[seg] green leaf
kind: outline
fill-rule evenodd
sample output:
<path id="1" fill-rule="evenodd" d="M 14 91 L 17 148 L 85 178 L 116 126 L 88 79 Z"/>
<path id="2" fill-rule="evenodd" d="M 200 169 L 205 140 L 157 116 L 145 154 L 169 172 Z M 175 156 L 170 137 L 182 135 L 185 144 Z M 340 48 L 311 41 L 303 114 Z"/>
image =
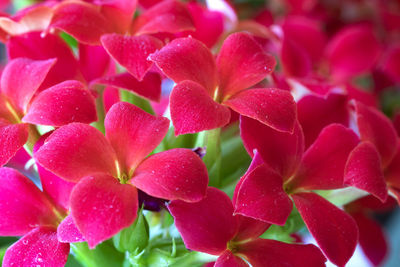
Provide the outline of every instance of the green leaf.
<path id="1" fill-rule="evenodd" d="M 100 244 L 94 249 L 90 250 L 86 242 L 82 243 L 71 243 L 72 253 L 74 256 L 83 266 L 90 267 L 101 267 L 118 266 L 122 266 L 124 259 L 124 255 L 115 249 L 113 245 L 111 240 L 107 240 Z"/>

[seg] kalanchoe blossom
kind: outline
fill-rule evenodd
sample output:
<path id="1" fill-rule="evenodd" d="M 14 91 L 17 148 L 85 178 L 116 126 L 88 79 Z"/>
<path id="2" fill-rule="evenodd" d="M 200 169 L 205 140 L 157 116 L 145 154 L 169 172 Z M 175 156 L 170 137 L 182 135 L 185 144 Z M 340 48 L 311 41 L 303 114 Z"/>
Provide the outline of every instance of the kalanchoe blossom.
<path id="1" fill-rule="evenodd" d="M 230 199 L 225 193 L 215 188 L 208 187 L 206 198 L 196 203 L 187 203 L 179 200 L 171 201 L 168 208 L 175 219 L 175 223 L 184 241 L 187 248 L 193 250 L 220 256 L 213 266 L 220 267 L 234 267 L 249 266 L 248 263 L 255 267 L 268 266 L 291 266 L 295 267 L 308 266 L 325 266 L 325 258 L 315 245 L 289 244 L 278 241 L 258 238 L 263 233 L 271 226 L 267 223 L 239 215 L 233 215 L 234 208 Z"/>
<path id="2" fill-rule="evenodd" d="M 73 189 L 70 200 L 71 214 L 79 230 L 88 242 L 90 248 L 109 238 L 134 222 L 138 208 L 137 188 L 152 196 L 170 200 L 178 199 L 189 202 L 195 202 L 200 200 L 204 197 L 208 181 L 207 171 L 205 165 L 195 153 L 188 149 L 174 149 L 158 153 L 145 158 L 161 141 L 167 132 L 169 125 L 168 119 L 161 117 L 155 117 L 128 103 L 121 102 L 114 105 L 108 112 L 105 119 L 106 137 L 94 128 L 88 125 L 76 123 L 70 124 L 57 129 L 35 155 L 35 159 L 45 168 L 66 180 L 79 183 Z"/>
<path id="3" fill-rule="evenodd" d="M 224 126 L 229 122 L 230 116 L 229 107 L 240 114 L 254 118 L 280 131 L 292 132 L 296 116 L 295 102 L 289 92 L 280 89 L 262 88 L 244 90 L 263 80 L 272 71 L 276 64 L 274 58 L 265 52 L 248 33 L 236 33 L 229 36 L 223 44 L 216 61 L 207 47 L 200 42 L 192 38 L 182 38 L 174 40 L 159 51 L 149 57 L 167 76 L 177 83 L 170 96 L 171 117 L 175 128 L 175 135 L 198 132 Z"/>
<path id="4" fill-rule="evenodd" d="M 252 155 L 255 148 L 254 162 L 236 186 L 234 199 L 235 205 L 235 213 L 276 224 L 283 225 L 292 211 L 292 199 L 307 227 L 328 259 L 341 267 L 347 262 L 354 252 L 358 237 L 357 227 L 353 219 L 347 214 L 311 190 L 324 190 L 342 188 L 345 164 L 349 154 L 359 142 L 357 135 L 351 130 L 339 124 L 333 124 L 325 127 L 313 144 L 304 153 L 304 138 L 301 126 L 297 123 L 293 134 L 278 132 L 254 120 L 241 116 L 241 135 L 248 152 Z"/>
<path id="5" fill-rule="evenodd" d="M 34 142 L 37 137 L 30 135 L 27 123 L 47 125 L 56 127 L 76 121 L 87 123 L 94 122 L 97 118 L 95 107 L 94 98 L 84 85 L 77 81 L 65 81 L 47 89 L 37 94 L 37 91 L 51 68 L 56 63 L 54 59 L 39 61 L 35 61 L 23 58 L 19 58 L 11 61 L 5 68 L 1 76 L 0 115 L 1 136 L 0 147 L 0 166 L 4 165 L 27 141 L 29 136 Z"/>
<path id="6" fill-rule="evenodd" d="M 40 191 L 30 180 L 13 169 L 7 168 L 0 168 L 0 192 L 1 198 L 0 207 L 0 235 L 7 236 L 24 235 L 21 239 L 7 249 L 3 261 L 3 266 L 41 266 L 44 264 L 54 266 L 62 266 L 66 263 L 69 252 L 69 243 L 60 241 L 57 232 L 65 220 L 61 222 L 67 214 L 61 203 L 54 202 L 49 198 L 48 191 Z M 63 234 L 72 242 L 83 241 L 83 239 L 71 220 L 70 225 L 71 230 Z M 49 177 L 53 182 L 57 182 L 58 177 Z"/>

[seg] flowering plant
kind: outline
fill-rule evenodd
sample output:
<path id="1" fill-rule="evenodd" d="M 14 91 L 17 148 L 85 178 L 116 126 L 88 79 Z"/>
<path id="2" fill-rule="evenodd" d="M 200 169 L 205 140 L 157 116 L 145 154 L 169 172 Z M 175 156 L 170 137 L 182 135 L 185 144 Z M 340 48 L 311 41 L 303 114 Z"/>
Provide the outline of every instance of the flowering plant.
<path id="1" fill-rule="evenodd" d="M 12 2 L 1 1 L 3 10 L 16 9 L 14 14 L 0 14 L 0 38 L 7 51 L 8 60 L 3 66 L 0 81 L 0 233 L 0 254 L 3 266 L 254 266 L 325 266 L 328 261 L 337 266 L 346 266 L 359 243 L 372 265 L 382 265 L 388 252 L 384 231 L 372 216 L 374 211 L 391 210 L 400 200 L 400 96 L 399 92 L 400 78 L 400 3 L 396 1 L 312 1 L 203 1 L 97 0 L 34 1 L 30 4 L 17 0 Z M 344 12 L 351 7 L 352 15 Z"/>

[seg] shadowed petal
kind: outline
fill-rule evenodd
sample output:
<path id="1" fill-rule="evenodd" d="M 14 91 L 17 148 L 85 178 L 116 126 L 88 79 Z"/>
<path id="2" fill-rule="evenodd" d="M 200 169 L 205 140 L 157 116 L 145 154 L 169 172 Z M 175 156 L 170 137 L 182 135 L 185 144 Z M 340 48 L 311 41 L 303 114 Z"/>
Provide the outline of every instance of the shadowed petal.
<path id="1" fill-rule="evenodd" d="M 181 200 L 189 202 L 197 202 L 205 197 L 208 181 L 208 176 L 206 166 L 197 154 L 193 152 L 189 149 L 177 148 L 155 154 L 144 160 L 138 167 L 135 172 L 131 183 L 148 194 L 155 197 L 171 200 Z"/>
<path id="2" fill-rule="evenodd" d="M 230 250 L 226 250 L 219 256 L 217 260 L 213 266 L 216 267 L 248 267 L 249 265 L 243 260 L 239 257 L 235 256 Z"/>
<path id="3" fill-rule="evenodd" d="M 236 220 L 233 216 L 233 207 L 230 199 L 225 193 L 215 188 L 209 187 L 205 198 L 199 202 L 193 203 L 189 203 L 179 200 L 173 201 L 169 204 L 168 208 L 175 220 L 176 226 L 182 237 L 187 248 L 193 250 L 207 253 L 215 255 L 219 255 L 226 250 L 228 241 L 233 238 L 237 230 L 237 224 Z"/>
<path id="4" fill-rule="evenodd" d="M 8 162 L 26 142 L 28 138 L 28 129 L 26 124 L 9 124 L 0 118 L 0 166 L 2 166 Z"/>
<path id="5" fill-rule="evenodd" d="M 323 198 L 314 193 L 299 193 L 292 195 L 292 197 L 296 206 L 308 229 L 315 239 L 321 249 L 330 261 L 339 266 L 344 266 L 353 254 L 358 240 L 358 229 L 356 224 L 352 217 L 340 209 Z"/>
<path id="6" fill-rule="evenodd" d="M 99 243 L 111 237 L 122 229 L 132 224 L 137 215 L 138 205 L 137 190 L 132 186 L 128 184 L 120 184 L 118 180 L 113 177 L 106 175 L 97 175 L 83 178 L 74 188 L 71 195 L 71 214 L 75 224 L 86 240 L 90 248 L 94 248 Z"/>

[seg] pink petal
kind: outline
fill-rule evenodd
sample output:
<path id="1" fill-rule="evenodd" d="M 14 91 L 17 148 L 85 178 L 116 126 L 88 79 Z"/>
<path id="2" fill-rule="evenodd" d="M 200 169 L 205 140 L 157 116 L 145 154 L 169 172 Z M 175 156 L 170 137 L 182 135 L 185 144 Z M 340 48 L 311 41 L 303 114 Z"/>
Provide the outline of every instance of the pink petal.
<path id="1" fill-rule="evenodd" d="M 160 101 L 161 93 L 161 78 L 159 74 L 149 72 L 144 76 L 142 81 L 139 81 L 130 74 L 128 73 L 123 73 L 111 76 L 103 77 L 94 81 L 93 83 L 116 87 L 128 90 L 152 101 Z"/>
<path id="2" fill-rule="evenodd" d="M 97 175 L 83 178 L 75 187 L 71 195 L 71 213 L 74 220 L 75 224 L 84 237 L 91 249 L 101 242 L 111 237 L 124 228 L 132 224 L 137 215 L 138 205 L 137 190 L 132 186 L 128 184 L 120 184 L 118 180 L 108 175 Z"/>
<path id="3" fill-rule="evenodd" d="M 42 192 L 27 178 L 12 168 L 5 168 L 0 168 L 0 235 L 5 236 L 10 236 L 23 235 L 39 225 L 53 224 L 57 219 L 53 213 L 54 207 Z"/>
<path id="4" fill-rule="evenodd" d="M 279 132 L 269 127 L 258 122 L 258 121 L 241 116 L 240 123 L 241 135 L 245 147 L 249 154 L 252 155 L 254 149 L 257 149 L 265 163 L 282 176 L 284 180 L 292 176 L 299 166 L 304 150 L 304 137 L 300 125 L 296 122 L 293 134 L 281 132 Z"/>
<path id="5" fill-rule="evenodd" d="M 398 142 L 397 147 L 397 152 L 395 156 L 391 162 L 385 170 L 385 178 L 389 187 L 393 187 L 399 189 L 400 189 L 400 146 Z"/>
<path id="6" fill-rule="evenodd" d="M 306 77 L 311 73 L 312 69 L 312 64 L 311 59 L 309 55 L 306 50 L 290 39 L 285 37 L 282 42 L 282 48 L 281 46 L 280 56 L 284 72 L 287 76 L 300 77 Z"/>
<path id="7" fill-rule="evenodd" d="M 230 250 L 226 250 L 219 256 L 217 260 L 213 266 L 216 267 L 248 267 L 249 265 L 243 260 L 239 257 L 235 256 Z"/>
<path id="8" fill-rule="evenodd" d="M 292 195 L 292 197 L 296 206 L 308 229 L 315 239 L 321 249 L 330 261 L 339 266 L 344 266 L 353 254 L 358 240 L 358 229 L 356 224 L 352 217 L 323 198 L 314 193 L 299 193 Z"/>
<path id="9" fill-rule="evenodd" d="M 362 26 L 349 26 L 344 28 L 334 36 L 327 46 L 327 53 L 331 68 L 331 72 L 336 79 L 343 80 L 370 70 L 375 64 L 380 54 L 380 45 L 375 35 L 370 27 Z"/>
<path id="10" fill-rule="evenodd" d="M 239 227 L 238 226 L 238 231 L 234 239 L 236 241 L 241 241 L 258 238 L 261 235 L 272 225 L 269 224 L 259 220 L 256 220 L 252 218 L 239 215 L 234 215 L 239 218 L 238 219 Z"/>
<path id="11" fill-rule="evenodd" d="M 217 42 L 224 30 L 224 19 L 223 15 L 219 12 L 213 11 L 207 10 L 209 9 L 203 7 L 199 4 L 195 2 L 189 2 L 187 7 L 193 19 L 193 21 L 196 31 L 192 33 L 193 37 L 201 41 L 209 47 L 211 47 Z"/>
<path id="12" fill-rule="evenodd" d="M 359 230 L 359 239 L 360 245 L 364 253 L 371 262 L 376 266 L 380 266 L 383 262 L 388 254 L 389 253 L 388 242 L 386 237 L 382 226 L 377 222 L 368 217 L 360 213 L 356 213 L 351 215 L 357 223 Z"/>
<path id="13" fill-rule="evenodd" d="M 69 214 L 59 225 L 57 229 L 57 237 L 59 242 L 66 243 L 83 242 L 86 240 L 85 239 L 79 231 L 73 220 L 73 217 Z"/>
<path id="14" fill-rule="evenodd" d="M 73 53 L 72 50 L 62 38 L 57 35 L 49 33 L 43 36 L 42 32 L 30 32 L 25 34 L 11 37 L 7 43 L 8 53 L 11 59 L 22 57 L 28 58 L 34 60 L 45 60 L 54 58 L 57 59 L 53 66 L 48 73 L 40 88 L 42 89 L 47 88 L 63 81 L 73 79 L 81 79 L 80 69 L 78 63 L 78 62 Z"/>
<path id="15" fill-rule="evenodd" d="M 175 220 L 175 224 L 182 237 L 187 248 L 193 250 L 215 255 L 219 255 L 225 251 L 227 247 L 227 242 L 233 238 L 237 229 L 237 223 L 233 215 L 233 207 L 230 198 L 223 192 L 215 188 L 209 187 L 205 198 L 199 202 L 193 203 L 189 203 L 179 200 L 173 201 L 167 206 Z"/>
<path id="16" fill-rule="evenodd" d="M 296 104 L 292 96 L 287 90 L 261 88 L 259 89 L 251 89 L 240 92 L 229 99 L 223 103 L 242 115 L 255 119 L 279 131 L 289 132 L 293 132 L 295 125 L 297 114 Z"/>
<path id="17" fill-rule="evenodd" d="M 62 267 L 66 264 L 70 248 L 69 244 L 58 242 L 56 230 L 51 227 L 42 227 L 34 229 L 17 242 L 8 248 L 4 256 L 3 263 L 3 267 L 16 266 L 47 266 Z"/>
<path id="18" fill-rule="evenodd" d="M 359 140 L 356 134 L 351 130 L 339 124 L 331 124 L 323 129 L 317 139 L 304 154 L 301 166 L 295 178 L 291 180 L 291 188 L 300 188 L 309 190 L 313 190 L 317 189 L 321 190 L 343 188 L 344 170 L 347 159 L 350 153 L 357 145 Z"/>
<path id="19" fill-rule="evenodd" d="M 135 172 L 131 183 L 148 194 L 155 197 L 171 200 L 181 200 L 189 202 L 197 202 L 204 198 L 207 189 L 208 179 L 207 168 L 198 155 L 189 149 L 177 148 L 155 154 L 144 160 L 138 167 Z"/>
<path id="20" fill-rule="evenodd" d="M 241 32 L 243 33 L 235 33 L 226 38 L 220 51 L 217 58 L 217 65 L 220 81 L 219 89 L 224 100 L 242 90 L 250 87 L 263 80 L 266 76 L 272 72 L 276 64 L 274 57 L 264 52 L 261 46 L 253 39 L 251 35 Z"/>
<path id="21" fill-rule="evenodd" d="M 398 82 L 400 82 L 400 44 L 397 44 L 392 47 L 391 47 L 387 53 L 383 63 L 383 70 L 393 79 Z"/>
<path id="22" fill-rule="evenodd" d="M 79 44 L 79 66 L 86 81 L 90 82 L 95 79 L 102 77 L 106 74 L 109 69 L 111 60 L 108 54 L 102 46 L 94 46 L 82 44 Z"/>
<path id="23" fill-rule="evenodd" d="M 314 267 L 325 266 L 326 259 L 321 252 L 316 246 L 309 244 L 310 245 L 296 244 L 289 244 L 273 240 L 261 239 L 256 239 L 256 240 L 241 244 L 239 248 L 238 254 L 244 255 L 247 261 L 254 266 L 286 266 L 307 267 L 311 266 Z"/>
<path id="24" fill-rule="evenodd" d="M 112 146 L 116 152 L 122 173 L 123 172 L 131 178 L 133 171 L 144 158 L 153 150 L 157 147 L 167 133 L 169 125 L 169 121 L 167 118 L 154 116 L 149 114 L 132 104 L 124 102 L 120 102 L 113 105 L 106 115 L 105 122 L 106 136 Z"/>
<path id="25" fill-rule="evenodd" d="M 149 56 L 149 59 L 154 62 L 162 71 L 165 75 L 172 79 L 176 84 L 186 80 L 191 80 L 203 86 L 211 97 L 213 96 L 217 82 L 217 75 L 214 57 L 213 56 L 210 51 L 204 44 L 197 40 L 189 37 L 190 38 L 180 38 L 174 40 L 157 52 Z"/>
<path id="26" fill-rule="evenodd" d="M 147 59 L 149 55 L 159 49 L 163 46 L 162 42 L 158 39 L 149 35 L 133 36 L 127 36 L 116 34 L 108 34 L 101 37 L 101 41 L 104 47 L 111 57 L 115 60 L 137 79 L 140 81 L 151 67 L 153 63 Z"/>
<path id="27" fill-rule="evenodd" d="M 56 175 L 68 181 L 77 182 L 83 177 L 96 173 L 106 173 L 111 175 L 117 177 L 116 163 L 117 159 L 115 152 L 107 140 L 100 131 L 89 125 L 78 123 L 72 123 L 58 129 L 48 138 L 43 146 L 35 153 L 34 157 L 42 166 Z"/>
<path id="28" fill-rule="evenodd" d="M 361 136 L 361 140 L 366 141 L 373 143 L 376 147 L 380 154 L 383 166 L 386 167 L 390 162 L 394 156 L 396 152 L 396 146 L 393 144 L 397 144 L 397 134 L 395 129 L 391 121 L 382 113 L 376 109 L 364 105 L 359 102 L 355 102 L 354 104 L 356 112 L 358 129 Z"/>
<path id="29" fill-rule="evenodd" d="M 362 142 L 350 153 L 345 170 L 344 183 L 347 185 L 353 186 L 368 192 L 378 198 L 383 202 L 385 202 L 388 196 L 388 190 L 384 178 L 383 170 L 381 164 L 381 160 L 379 154 L 374 145 L 368 142 Z"/>
<path id="30" fill-rule="evenodd" d="M 55 203 L 65 210 L 68 210 L 69 206 L 69 201 L 70 195 L 72 190 L 76 183 L 68 182 L 64 180 L 43 168 L 40 164 L 36 162 L 37 167 L 40 180 L 43 190 Z M 41 137 L 35 144 L 33 151 L 34 155 L 44 143 L 46 138 L 52 133 L 50 132 Z"/>
<path id="31" fill-rule="evenodd" d="M 68 1 L 57 5 L 54 11 L 54 14 L 50 26 L 66 32 L 84 44 L 96 45 L 100 44 L 100 38 L 102 35 L 113 31 L 112 26 L 107 20 L 105 16 L 101 13 L 98 7 L 81 1 Z"/>
<path id="32" fill-rule="evenodd" d="M 179 135 L 189 133 L 194 133 L 221 127 L 227 124 L 230 118 L 230 112 L 228 108 L 215 102 L 207 93 L 204 87 L 197 83 L 190 81 L 184 81 L 175 86 L 170 96 L 171 119 L 175 128 L 175 135 Z"/>
<path id="33" fill-rule="evenodd" d="M 273 224 L 284 225 L 292 209 L 292 203 L 285 191 L 283 189 L 283 182 L 282 177 L 266 165 L 264 164 L 258 167 L 246 176 L 241 185 L 237 196 L 235 208 L 235 214 L 238 214 L 267 222 Z"/>
<path id="34" fill-rule="evenodd" d="M 25 112 L 31 99 L 46 77 L 47 74 L 54 64 L 55 63 L 55 59 L 36 61 L 24 58 L 18 58 L 9 62 L 2 72 L 1 81 L 1 92 L 8 97 L 19 110 L 21 112 Z"/>
<path id="35" fill-rule="evenodd" d="M 349 117 L 347 102 L 347 96 L 343 94 L 333 93 L 329 93 L 328 95 L 322 96 L 310 94 L 303 97 L 297 102 L 298 118 L 303 130 L 305 138 L 306 147 L 309 147 L 313 143 L 320 133 L 322 129 L 332 123 L 340 123 L 346 126 L 348 125 Z"/>
<path id="36" fill-rule="evenodd" d="M 193 30 L 194 28 L 191 16 L 186 7 L 185 4 L 178 1 L 172 0 L 165 0 L 155 5 L 145 12 L 140 15 L 135 21 L 134 26 L 132 30 L 136 35 L 156 33 L 163 32 L 172 33 L 176 33 L 189 30 Z"/>
<path id="37" fill-rule="evenodd" d="M 33 124 L 48 125 L 58 127 L 73 122 L 91 123 L 97 120 L 95 100 L 89 90 L 81 83 L 77 81 L 70 80 L 63 82 L 43 91 L 38 95 L 34 99 L 28 110 L 27 114 L 23 117 L 22 121 Z"/>
<path id="38" fill-rule="evenodd" d="M 4 121 L 0 119 L 0 166 L 5 165 L 17 152 L 25 144 L 28 139 L 28 129 L 26 124 L 9 124 Z"/>

